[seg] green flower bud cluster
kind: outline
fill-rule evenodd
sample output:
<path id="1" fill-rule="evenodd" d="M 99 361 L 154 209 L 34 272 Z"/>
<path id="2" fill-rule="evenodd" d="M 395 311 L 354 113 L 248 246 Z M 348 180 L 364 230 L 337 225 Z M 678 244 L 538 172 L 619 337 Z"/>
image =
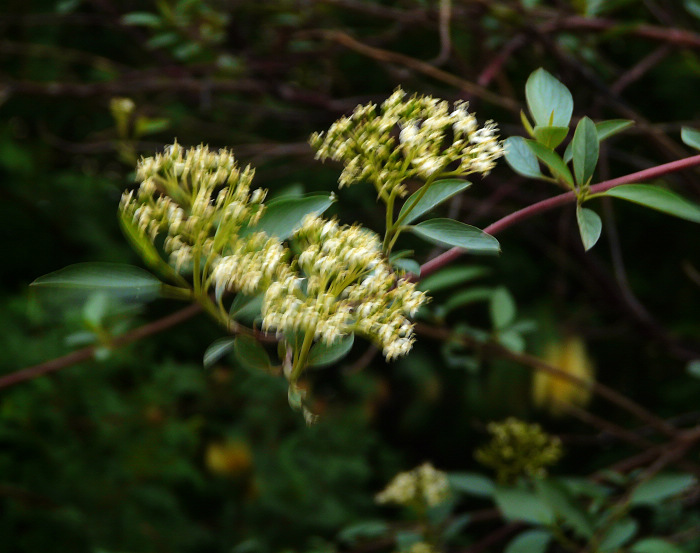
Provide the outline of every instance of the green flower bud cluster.
<path id="1" fill-rule="evenodd" d="M 326 133 L 314 133 L 309 141 L 317 151 L 316 158 L 323 160 L 330 158 L 345 165 L 339 180 L 340 188 L 363 180 L 372 182 L 381 198 L 387 201 L 389 197 L 406 195 L 405 181 L 412 178 L 431 180 L 443 176 L 462 176 L 474 173 L 488 174 L 503 153 L 502 143 L 498 139 L 496 126 L 492 121 L 480 128 L 474 115 L 467 111 L 468 103 L 457 101 L 451 108 L 449 103 L 429 96 L 408 96 L 400 87 L 379 107 L 371 103 L 358 106 L 349 117 L 343 117 L 334 123 Z"/>
<path id="2" fill-rule="evenodd" d="M 343 336 L 356 332 L 374 341 L 381 347 L 387 360 L 406 354 L 414 343 L 413 326 L 406 315 L 413 315 L 428 298 L 408 280 L 397 276 L 391 269 L 382 254 L 380 241 L 375 234 L 359 226 L 342 226 L 333 220 L 327 220 L 312 215 L 307 216 L 294 238 L 300 252 L 288 269 L 280 272 L 280 279 L 269 286 L 263 300 L 263 328 L 284 334 L 311 333 L 315 339 L 330 345 Z"/>
<path id="3" fill-rule="evenodd" d="M 416 506 L 420 508 L 436 506 L 446 500 L 450 494 L 450 485 L 446 474 L 434 468 L 431 463 L 426 463 L 410 471 L 400 473 L 394 477 L 385 489 L 376 496 L 376 501 L 381 504 L 390 503 L 407 506 Z"/>
<path id="4" fill-rule="evenodd" d="M 540 478 L 546 476 L 546 467 L 554 464 L 562 457 L 562 450 L 561 441 L 556 437 L 551 436 L 544 432 L 539 424 L 529 424 L 525 422 L 511 417 L 502 422 L 492 422 L 487 427 L 492 439 L 488 444 L 475 452 L 475 458 L 481 463 L 495 470 L 499 481 L 504 484 L 513 484 L 519 477 Z"/>

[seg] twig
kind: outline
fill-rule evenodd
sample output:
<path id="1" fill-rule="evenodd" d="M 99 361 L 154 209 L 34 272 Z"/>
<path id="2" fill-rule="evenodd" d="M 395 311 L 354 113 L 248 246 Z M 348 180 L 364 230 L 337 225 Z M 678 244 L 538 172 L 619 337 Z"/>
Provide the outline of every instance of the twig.
<path id="1" fill-rule="evenodd" d="M 620 185 L 649 180 L 670 173 L 700 165 L 700 154 L 654 167 L 603 182 L 590 187 L 591 194 L 601 193 Z M 560 206 L 576 202 L 576 195 L 573 191 L 561 194 L 536 203 L 519 210 L 499 220 L 485 228 L 484 232 L 494 235 L 524 220 Z M 421 278 L 431 274 L 468 251 L 461 248 L 454 247 L 422 265 L 420 270 Z"/>
<path id="2" fill-rule="evenodd" d="M 359 53 L 380 61 L 402 65 L 433 78 L 456 87 L 471 95 L 476 96 L 514 112 L 519 112 L 520 108 L 519 103 L 511 99 L 498 95 L 479 85 L 461 78 L 435 67 L 429 63 L 398 53 L 370 46 L 358 41 L 346 33 L 335 30 L 327 31 L 319 30 L 309 34 L 319 34 L 325 38 L 336 42 Z"/>
<path id="3" fill-rule="evenodd" d="M 534 356 L 523 353 L 516 353 L 494 342 L 481 343 L 465 335 L 456 336 L 448 329 L 429 326 L 421 323 L 416 323 L 416 332 L 443 341 L 451 339 L 457 339 L 467 345 L 480 348 L 487 353 L 492 352 L 500 357 L 528 367 L 537 370 L 545 372 L 557 378 L 561 378 L 578 386 L 588 389 L 593 393 L 605 399 L 637 417 L 668 437 L 675 438 L 681 434 L 675 428 L 642 406 L 611 388 L 598 382 L 590 382 L 570 374 Z"/>
<path id="4" fill-rule="evenodd" d="M 24 381 L 44 375 L 93 358 L 98 346 L 89 346 L 52 360 L 8 374 L 0 378 L 0 389 L 6 388 Z M 130 343 L 151 335 L 159 333 L 188 319 L 201 311 L 202 307 L 198 304 L 194 303 L 172 314 L 142 326 L 122 335 L 115 337 L 110 345 L 117 347 Z"/>

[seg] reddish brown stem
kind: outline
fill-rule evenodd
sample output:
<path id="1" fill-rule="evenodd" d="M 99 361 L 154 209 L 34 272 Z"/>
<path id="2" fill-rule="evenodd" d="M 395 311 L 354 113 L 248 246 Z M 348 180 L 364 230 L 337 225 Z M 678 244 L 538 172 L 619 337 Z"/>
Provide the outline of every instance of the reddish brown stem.
<path id="1" fill-rule="evenodd" d="M 620 185 L 649 180 L 670 173 L 700 165 L 700 154 L 647 169 L 594 185 L 590 189 L 591 194 L 601 193 Z M 506 216 L 485 228 L 484 232 L 494 235 L 526 219 L 557 207 L 575 202 L 577 198 L 575 192 L 571 191 L 549 198 L 526 207 Z M 468 251 L 455 247 L 432 259 L 421 266 L 420 275 L 424 277 L 436 271 Z"/>

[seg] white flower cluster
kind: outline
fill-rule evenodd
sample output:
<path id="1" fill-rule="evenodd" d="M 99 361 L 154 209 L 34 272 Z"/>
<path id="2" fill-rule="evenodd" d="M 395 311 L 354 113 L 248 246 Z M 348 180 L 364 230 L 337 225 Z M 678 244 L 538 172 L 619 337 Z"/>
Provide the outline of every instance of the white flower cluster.
<path id="1" fill-rule="evenodd" d="M 235 290 L 247 295 L 254 295 L 260 292 L 265 285 L 273 281 L 276 277 L 285 260 L 287 251 L 279 240 L 269 237 L 263 232 L 258 232 L 245 237 L 233 239 L 230 249 L 232 253 L 220 258 L 215 262 L 211 277 L 214 284 L 216 297 L 220 297 L 224 290 Z"/>
<path id="2" fill-rule="evenodd" d="M 154 242 L 159 234 L 165 233 L 163 248 L 170 258 L 171 264 L 179 271 L 189 268 L 195 254 L 209 261 L 214 268 L 214 283 L 220 288 L 252 289 L 256 287 L 252 282 L 271 274 L 284 253 L 265 237 L 253 234 L 245 239 L 238 237 L 242 226 L 255 223 L 262 214 L 265 191 L 258 189 L 251 193 L 250 186 L 255 171 L 250 167 L 240 168 L 231 152 L 225 149 L 215 152 L 203 145 L 185 150 L 176 142 L 166 148 L 165 153 L 141 159 L 135 172 L 141 184 L 137 191 L 125 192 L 120 203 L 121 215 L 134 223 L 139 232 Z M 251 266 L 251 259 L 255 250 L 263 250 L 263 258 L 258 265 Z M 251 275 L 250 283 L 240 276 L 246 273 Z"/>
<path id="3" fill-rule="evenodd" d="M 418 504 L 430 507 L 440 504 L 447 499 L 450 493 L 450 485 L 445 473 L 434 468 L 431 463 L 426 463 L 410 471 L 400 473 L 394 477 L 385 489 L 376 496 L 376 501 L 381 504 L 390 503 L 405 505 Z"/>
<path id="4" fill-rule="evenodd" d="M 373 104 L 357 106 L 352 115 L 338 119 L 326 133 L 314 133 L 309 141 L 317 151 L 316 158 L 323 160 L 328 158 L 343 162 L 344 168 L 339 180 L 340 187 L 365 180 L 373 183 L 381 197 L 386 198 L 393 194 L 403 196 L 406 192 L 404 182 L 414 176 L 425 180 L 445 174 L 453 176 L 475 173 L 488 174 L 503 153 L 503 145 L 498 139 L 496 124 L 489 122 L 480 129 L 474 115 L 467 111 L 468 103 L 458 101 L 451 108 L 449 103 L 429 96 L 412 96 L 408 99 L 405 92 L 399 88 L 379 107 Z M 396 128 L 399 132 L 397 145 Z"/>
<path id="5" fill-rule="evenodd" d="M 308 215 L 295 237 L 302 248 L 295 264 L 278 282 L 273 282 L 265 293 L 262 312 L 264 329 L 275 329 L 278 333 L 311 332 L 316 340 L 331 344 L 341 337 L 356 332 L 374 341 L 382 347 L 385 357 L 390 360 L 409 352 L 414 341 L 412 323 L 408 320 L 427 299 L 424 293 L 416 290 L 414 284 L 395 275 L 382 256 L 380 241 L 376 235 L 358 226 L 340 226 L 337 222 Z"/>

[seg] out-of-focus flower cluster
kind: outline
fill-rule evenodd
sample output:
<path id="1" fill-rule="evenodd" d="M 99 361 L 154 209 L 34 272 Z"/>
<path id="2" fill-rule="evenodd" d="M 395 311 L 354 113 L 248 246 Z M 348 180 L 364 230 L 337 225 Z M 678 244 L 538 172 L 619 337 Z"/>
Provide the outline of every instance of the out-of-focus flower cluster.
<path id="1" fill-rule="evenodd" d="M 295 237 L 301 249 L 296 261 L 276 282 L 270 285 L 265 294 L 262 309 L 264 329 L 286 334 L 301 333 L 313 333 L 315 339 L 331 344 L 341 337 L 356 332 L 381 345 L 387 361 L 405 354 L 411 349 L 414 340 L 412 323 L 408 320 L 427 299 L 411 282 L 394 274 L 381 254 L 381 243 L 375 234 L 358 226 L 342 226 L 333 220 L 326 220 L 316 216 L 307 216 Z"/>
<path id="2" fill-rule="evenodd" d="M 500 483 L 513 484 L 519 477 L 540 478 L 546 476 L 546 468 L 556 463 L 562 457 L 562 447 L 559 438 L 551 436 L 542 430 L 541 426 L 537 424 L 530 424 L 512 417 L 500 422 L 493 422 L 488 425 L 488 431 L 493 436 L 489 443 L 475 452 L 476 459 L 481 463 L 495 470 Z"/>
<path id="3" fill-rule="evenodd" d="M 220 293 L 222 289 L 233 289 L 251 293 L 259 289 L 263 281 L 271 279 L 285 252 L 281 244 L 263 233 L 253 233 L 241 238 L 240 231 L 245 226 L 254 224 L 262 214 L 265 191 L 260 189 L 251 192 L 250 186 L 255 172 L 251 167 L 240 168 L 232 153 L 226 149 L 211 151 L 206 145 L 186 150 L 175 143 L 166 148 L 165 153 L 141 159 L 137 164 L 136 174 L 141 183 L 137 191 L 125 192 L 120 203 L 121 215 L 154 243 L 159 235 L 164 234 L 162 246 L 177 271 L 188 271 L 196 255 L 212 271 L 212 280 Z"/>
<path id="4" fill-rule="evenodd" d="M 380 106 L 371 103 L 358 106 L 349 117 L 343 117 L 334 123 L 326 133 L 315 133 L 309 141 L 317 151 L 316 158 L 323 160 L 330 158 L 345 165 L 339 181 L 341 187 L 360 181 L 371 181 L 385 201 L 391 194 L 402 196 L 406 193 L 405 181 L 412 178 L 427 180 L 446 174 L 453 176 L 477 173 L 488 174 L 495 165 L 496 160 L 503 155 L 503 145 L 498 139 L 496 124 L 488 122 L 480 129 L 474 115 L 467 110 L 469 104 L 457 101 L 451 108 L 449 102 L 428 96 L 408 96 L 400 87 Z"/>
<path id="5" fill-rule="evenodd" d="M 450 493 L 450 485 L 446 474 L 434 468 L 431 463 L 426 463 L 410 471 L 400 473 L 394 477 L 385 489 L 376 496 L 376 501 L 381 504 L 392 503 L 407 506 L 431 507 L 440 504 L 448 498 Z"/>

